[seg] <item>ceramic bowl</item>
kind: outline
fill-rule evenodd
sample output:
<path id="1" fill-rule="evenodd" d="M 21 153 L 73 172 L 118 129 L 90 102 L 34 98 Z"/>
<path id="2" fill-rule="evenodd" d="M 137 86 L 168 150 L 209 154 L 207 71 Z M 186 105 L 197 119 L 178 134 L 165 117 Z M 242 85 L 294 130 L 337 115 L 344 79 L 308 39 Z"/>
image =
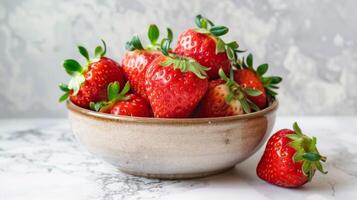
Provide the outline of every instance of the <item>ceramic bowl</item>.
<path id="1" fill-rule="evenodd" d="M 148 118 L 124 116 L 117 116 L 96 112 L 79 107 L 68 101 L 69 119 L 73 132 L 78 140 L 93 154 L 105 160 L 124 172 L 134 175 L 152 178 L 169 179 L 196 178 L 219 173 L 231 168 L 253 154 L 265 141 L 272 129 L 275 122 L 276 112 L 278 105 L 277 100 L 264 110 L 244 115 L 215 118 L 190 118 L 180 119 Z"/>

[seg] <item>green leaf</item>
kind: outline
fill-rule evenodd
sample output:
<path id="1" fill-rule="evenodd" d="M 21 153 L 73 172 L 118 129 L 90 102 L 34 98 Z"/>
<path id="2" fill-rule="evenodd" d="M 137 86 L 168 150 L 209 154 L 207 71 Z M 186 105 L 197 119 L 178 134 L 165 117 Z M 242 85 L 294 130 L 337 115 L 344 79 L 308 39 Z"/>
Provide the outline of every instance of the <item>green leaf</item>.
<path id="1" fill-rule="evenodd" d="M 166 38 L 162 40 L 161 45 L 161 50 L 164 55 L 167 56 L 169 55 L 170 43 L 172 42 L 168 39 Z"/>
<path id="2" fill-rule="evenodd" d="M 239 46 L 237 42 L 235 41 L 233 41 L 226 44 L 226 45 L 233 50 L 237 49 Z"/>
<path id="3" fill-rule="evenodd" d="M 272 81 L 272 78 L 270 77 L 261 77 L 262 82 L 264 86 L 270 85 Z"/>
<path id="4" fill-rule="evenodd" d="M 301 137 L 296 134 L 288 134 L 285 136 L 292 140 L 297 140 L 301 138 Z"/>
<path id="5" fill-rule="evenodd" d="M 127 81 L 119 95 L 122 96 L 126 95 L 129 91 L 130 89 L 130 83 L 128 82 Z"/>
<path id="6" fill-rule="evenodd" d="M 216 54 L 221 53 L 226 51 L 225 46 L 225 45 L 224 41 L 219 38 L 217 38 L 216 47 L 216 52 L 215 52 Z"/>
<path id="7" fill-rule="evenodd" d="M 72 94 L 73 96 L 77 95 L 77 94 L 79 90 L 81 85 L 85 80 L 84 76 L 80 74 L 79 74 L 75 76 L 70 80 L 70 81 L 68 85 L 68 88 L 72 90 L 73 90 L 73 94 Z"/>
<path id="8" fill-rule="evenodd" d="M 167 39 L 170 40 L 171 43 L 173 39 L 173 33 L 171 29 L 169 28 L 167 28 Z"/>
<path id="9" fill-rule="evenodd" d="M 118 82 L 116 81 L 111 83 L 109 83 L 107 88 L 108 100 L 111 101 L 116 98 L 117 98 L 119 92 L 120 86 Z"/>
<path id="10" fill-rule="evenodd" d="M 303 154 L 303 158 L 309 161 L 319 161 L 321 157 L 319 154 L 307 152 Z"/>
<path id="11" fill-rule="evenodd" d="M 209 34 L 210 32 L 208 30 L 200 28 L 195 28 L 194 31 L 200 33 L 205 34 Z"/>
<path id="12" fill-rule="evenodd" d="M 271 97 L 275 97 L 277 94 L 277 93 L 270 89 L 266 87 L 265 89 L 267 94 L 271 96 Z"/>
<path id="13" fill-rule="evenodd" d="M 234 51 L 238 53 L 244 53 L 248 50 L 243 50 L 235 49 Z"/>
<path id="14" fill-rule="evenodd" d="M 210 26 L 215 26 L 213 22 L 210 20 L 206 18 L 205 19 Z"/>
<path id="15" fill-rule="evenodd" d="M 223 26 L 214 26 L 210 28 L 209 31 L 214 35 L 218 37 L 223 35 L 227 33 L 229 30 L 227 27 Z"/>
<path id="16" fill-rule="evenodd" d="M 265 86 L 271 89 L 279 89 L 279 87 L 275 85 L 267 85 L 269 86 Z"/>
<path id="17" fill-rule="evenodd" d="M 73 76 L 78 73 L 82 73 L 82 68 L 81 66 L 76 60 L 72 59 L 68 59 L 64 61 L 63 66 L 68 74 L 72 76 Z"/>
<path id="18" fill-rule="evenodd" d="M 230 91 L 227 96 L 226 94 L 225 101 L 228 105 L 234 98 L 234 96 Z"/>
<path id="19" fill-rule="evenodd" d="M 303 138 L 298 138 L 300 139 L 293 140 L 293 141 L 289 143 L 289 147 L 290 146 L 293 148 L 297 151 L 302 151 L 304 150 L 302 146 L 303 140 Z"/>
<path id="20" fill-rule="evenodd" d="M 249 54 L 246 59 L 247 64 L 249 68 L 253 68 L 253 55 L 251 54 Z"/>
<path id="21" fill-rule="evenodd" d="M 95 58 L 100 58 L 103 51 L 103 48 L 101 46 L 97 46 L 95 49 L 94 56 L 95 54 Z"/>
<path id="22" fill-rule="evenodd" d="M 267 65 L 269 64 L 261 64 L 263 65 L 259 65 L 257 69 L 257 71 L 258 75 L 262 76 L 263 75 L 267 72 L 269 66 Z"/>
<path id="23" fill-rule="evenodd" d="M 229 79 L 226 75 L 222 68 L 220 68 L 218 72 L 221 79 L 227 82 L 228 80 L 229 82 Z"/>
<path id="24" fill-rule="evenodd" d="M 315 162 L 316 169 L 320 171 L 321 173 L 326 174 L 329 172 L 325 171 L 324 171 L 322 166 L 320 162 Z"/>
<path id="25" fill-rule="evenodd" d="M 139 50 L 143 50 L 144 49 L 140 40 L 139 36 L 136 34 L 135 34 L 132 39 L 131 42 L 131 43 L 135 49 Z"/>
<path id="26" fill-rule="evenodd" d="M 59 99 L 59 102 L 62 102 L 68 99 L 68 93 L 64 93 Z"/>
<path id="27" fill-rule="evenodd" d="M 98 112 L 98 111 L 102 110 L 100 109 L 107 105 L 107 103 L 103 101 L 99 101 L 101 102 L 95 102 L 97 103 L 91 102 L 90 103 L 90 109 L 91 109 Z"/>
<path id="28" fill-rule="evenodd" d="M 260 109 L 257 105 L 248 99 L 246 99 L 249 105 L 249 107 L 255 111 L 259 111 Z"/>
<path id="29" fill-rule="evenodd" d="M 154 24 L 152 24 L 149 26 L 148 33 L 148 37 L 152 45 L 155 45 L 160 35 L 158 27 Z"/>
<path id="30" fill-rule="evenodd" d="M 296 162 L 302 161 L 303 159 L 302 155 L 305 153 L 302 152 L 296 152 L 293 157 L 293 161 Z"/>
<path id="31" fill-rule="evenodd" d="M 69 86 L 63 83 L 60 83 L 59 86 L 60 90 L 64 92 L 68 92 L 71 90 L 67 87 Z"/>
<path id="32" fill-rule="evenodd" d="M 95 58 L 100 58 L 104 56 L 106 52 L 106 42 L 105 44 L 104 40 L 101 40 L 103 44 L 103 48 L 102 46 L 97 46 L 95 49 L 94 54 Z"/>
<path id="33" fill-rule="evenodd" d="M 87 62 L 90 62 L 90 60 L 88 52 L 89 51 L 85 50 L 87 49 L 82 46 L 78 46 L 78 49 L 81 55 L 85 57 Z"/>
<path id="34" fill-rule="evenodd" d="M 207 77 L 206 70 L 207 72 L 210 68 L 205 67 L 201 65 L 193 59 L 192 58 L 184 57 L 176 56 L 178 57 L 166 57 L 166 59 L 162 62 L 160 64 L 161 66 L 166 67 L 172 66 L 173 69 L 178 69 L 182 72 L 185 73 L 189 71 L 195 74 L 198 78 L 203 79 L 207 78 L 206 75 Z"/>
<path id="35" fill-rule="evenodd" d="M 252 96 L 258 96 L 262 94 L 262 92 L 258 90 L 251 88 L 245 88 L 243 89 L 246 94 L 247 92 L 247 95 Z"/>
<path id="36" fill-rule="evenodd" d="M 126 41 L 125 48 L 126 50 L 131 51 L 135 50 L 135 48 L 132 44 L 132 43 L 128 41 L 127 43 Z"/>
<path id="37" fill-rule="evenodd" d="M 235 60 L 235 54 L 233 49 L 229 47 L 226 49 L 227 56 L 229 60 Z"/>
<path id="38" fill-rule="evenodd" d="M 304 161 L 302 167 L 303 173 L 306 175 L 308 175 L 310 171 L 311 167 L 311 162 Z"/>
<path id="39" fill-rule="evenodd" d="M 201 24 L 202 14 L 201 16 L 200 14 L 196 16 L 195 19 L 195 23 L 197 27 L 202 28 L 203 28 Z"/>
<path id="40" fill-rule="evenodd" d="M 297 123 L 298 122 L 294 122 L 293 127 L 293 129 L 296 134 L 301 136 L 302 135 L 303 135 L 301 130 Z"/>
<path id="41" fill-rule="evenodd" d="M 282 78 L 277 76 L 271 76 L 273 77 L 269 77 L 272 79 L 271 84 L 277 84 L 281 82 L 282 80 Z"/>
<path id="42" fill-rule="evenodd" d="M 240 99 L 240 102 L 244 112 L 247 113 L 251 113 L 251 111 L 250 107 L 248 103 L 245 99 Z"/>

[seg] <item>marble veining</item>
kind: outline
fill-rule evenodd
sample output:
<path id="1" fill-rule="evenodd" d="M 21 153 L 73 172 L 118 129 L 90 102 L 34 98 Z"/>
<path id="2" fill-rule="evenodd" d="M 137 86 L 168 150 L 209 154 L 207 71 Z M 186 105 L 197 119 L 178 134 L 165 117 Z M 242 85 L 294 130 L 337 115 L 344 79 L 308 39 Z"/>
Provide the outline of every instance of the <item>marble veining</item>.
<path id="1" fill-rule="evenodd" d="M 262 149 L 249 159 L 241 164 L 237 165 L 235 169 L 220 175 L 200 179 L 167 181 L 142 178 L 124 174 L 107 164 L 91 155 L 74 140 L 67 121 L 62 119 L 55 120 L 0 120 L 0 200 L 34 199 L 38 200 L 47 199 L 90 200 L 99 199 L 103 200 L 136 199 L 223 199 L 227 200 L 240 198 L 261 199 L 285 199 L 288 195 L 290 200 L 301 199 L 341 199 L 348 200 L 357 199 L 357 169 L 357 117 L 303 117 L 297 118 L 279 117 L 275 127 L 288 127 L 296 119 L 308 134 L 318 136 L 318 146 L 321 152 L 329 158 L 326 168 L 329 172 L 326 176 L 317 174 L 313 182 L 299 189 L 286 189 L 270 185 L 258 179 L 255 174 L 255 167 L 262 153 Z"/>

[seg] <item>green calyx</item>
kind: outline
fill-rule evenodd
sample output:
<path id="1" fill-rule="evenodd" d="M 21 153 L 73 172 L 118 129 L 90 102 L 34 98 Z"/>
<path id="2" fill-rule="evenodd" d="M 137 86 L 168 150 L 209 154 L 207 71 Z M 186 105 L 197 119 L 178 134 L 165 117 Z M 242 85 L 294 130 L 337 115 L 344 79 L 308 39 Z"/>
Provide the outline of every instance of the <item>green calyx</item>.
<path id="1" fill-rule="evenodd" d="M 257 67 L 257 69 L 254 69 L 253 64 L 253 56 L 250 52 L 246 58 L 245 60 L 244 56 L 241 60 L 237 60 L 236 64 L 232 65 L 239 69 L 247 69 L 251 70 L 256 73 L 262 82 L 264 86 L 265 90 L 267 94 L 270 98 L 274 99 L 277 94 L 276 90 L 279 89 L 278 85 L 282 80 L 282 78 L 278 76 L 264 76 L 268 70 L 270 66 L 266 63 L 262 64 Z"/>
<path id="2" fill-rule="evenodd" d="M 226 43 L 219 37 L 226 34 L 229 30 L 227 27 L 218 25 L 218 26 L 213 24 L 213 22 L 206 18 L 201 15 L 197 15 L 195 19 L 195 22 L 198 28 L 195 29 L 195 31 L 200 33 L 207 34 L 208 34 L 214 37 L 216 41 L 216 54 L 226 52 L 228 58 L 234 65 L 237 59 L 237 53 L 245 52 L 246 51 L 239 50 L 239 45 L 236 41 L 228 42 L 230 43 Z"/>
<path id="3" fill-rule="evenodd" d="M 311 181 L 313 176 L 314 176 L 316 170 L 320 171 L 321 173 L 326 174 L 327 172 L 328 171 L 324 171 L 321 162 L 326 162 L 326 157 L 320 155 L 319 151 L 317 150 L 316 143 L 316 137 L 309 137 L 303 134 L 296 121 L 293 125 L 294 134 L 289 134 L 285 137 L 287 137 L 292 140 L 289 144 L 289 146 L 290 146 L 296 150 L 296 152 L 293 157 L 293 161 L 296 162 L 303 162 L 302 167 L 303 174 L 307 176 L 309 181 Z"/>
<path id="4" fill-rule="evenodd" d="M 229 79 L 221 68 L 219 71 L 220 78 L 225 81 L 227 86 L 229 89 L 229 93 L 225 98 L 226 103 L 228 104 L 233 100 L 239 100 L 244 112 L 248 113 L 252 112 L 252 110 L 256 111 L 260 110 L 259 107 L 247 98 L 246 99 L 246 95 L 253 96 L 257 96 L 261 95 L 261 91 L 249 88 L 244 88 L 240 87 L 240 85 L 234 81 L 233 72 L 232 68 L 231 70 Z"/>
<path id="5" fill-rule="evenodd" d="M 159 64 L 164 67 L 172 66 L 175 69 L 179 69 L 182 73 L 190 72 L 194 73 L 198 78 L 203 79 L 207 78 L 207 74 L 205 73 L 211 68 L 208 68 L 199 64 L 198 62 L 191 58 L 177 55 L 175 54 L 170 53 L 172 38 L 172 33 L 171 36 L 163 39 L 162 40 L 160 44 L 160 48 L 159 48 L 162 53 L 166 58 L 166 60 Z"/>
<path id="6" fill-rule="evenodd" d="M 71 76 L 71 80 L 69 81 L 68 85 L 61 83 L 59 86 L 60 90 L 64 92 L 64 94 L 59 98 L 59 102 L 62 102 L 68 99 L 69 95 L 69 93 L 72 92 L 70 95 L 74 96 L 77 95 L 81 85 L 85 82 L 84 74 L 88 69 L 89 64 L 96 62 L 102 57 L 105 55 L 106 51 L 106 43 L 102 39 L 103 47 L 101 46 L 97 46 L 94 51 L 94 58 L 90 59 L 87 49 L 82 46 L 78 46 L 78 49 L 81 55 L 85 58 L 86 62 L 85 66 L 80 64 L 80 63 L 73 59 L 67 59 L 63 62 L 63 66 L 67 74 Z"/>
<path id="7" fill-rule="evenodd" d="M 130 85 L 129 82 L 126 83 L 121 91 L 120 90 L 120 86 L 119 82 L 115 81 L 117 82 L 113 82 L 108 85 L 107 90 L 108 101 L 92 102 L 90 104 L 90 109 L 91 109 L 98 112 L 106 112 L 110 110 L 114 104 L 118 102 L 119 101 L 125 101 L 130 99 L 131 98 L 126 95 L 128 93 L 130 89 Z"/>
<path id="8" fill-rule="evenodd" d="M 126 48 L 128 51 L 141 50 L 150 50 L 148 51 L 157 50 L 161 50 L 161 45 L 164 39 L 166 39 L 172 41 L 173 39 L 173 33 L 171 29 L 169 28 L 167 28 L 167 34 L 166 38 L 165 38 L 160 41 L 159 42 L 160 32 L 158 28 L 155 24 L 151 24 L 148 29 L 148 31 L 147 35 L 150 42 L 150 44 L 145 47 L 142 44 L 138 35 L 136 34 L 134 35 L 130 41 L 126 42 Z"/>
<path id="9" fill-rule="evenodd" d="M 188 57 L 179 56 L 171 54 L 163 54 L 166 55 L 166 60 L 159 64 L 164 67 L 172 66 L 174 70 L 175 69 L 179 69 L 182 73 L 190 72 L 194 73 L 198 78 L 202 79 L 206 79 L 207 77 L 206 71 L 207 71 L 210 69 L 201 65 L 193 59 Z"/>

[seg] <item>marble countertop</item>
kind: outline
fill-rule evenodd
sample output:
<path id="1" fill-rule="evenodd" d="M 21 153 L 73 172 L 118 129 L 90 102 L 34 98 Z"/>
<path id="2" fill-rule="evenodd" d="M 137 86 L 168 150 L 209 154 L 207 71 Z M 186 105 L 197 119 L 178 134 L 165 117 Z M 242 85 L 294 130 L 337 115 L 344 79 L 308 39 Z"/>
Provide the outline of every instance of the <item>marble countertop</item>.
<path id="1" fill-rule="evenodd" d="M 281 199 L 297 200 L 306 199 L 316 200 L 333 199 L 357 199 L 357 117 L 279 117 L 274 129 L 283 128 L 290 128 L 292 123 L 296 120 L 306 133 L 318 137 L 318 146 L 322 154 L 329 158 L 325 168 L 330 172 L 326 175 L 317 174 L 312 182 L 299 189 L 287 189 L 274 186 L 261 181 L 255 174 L 255 167 L 262 153 L 263 148 L 253 156 L 230 171 L 220 175 L 199 179 L 180 181 L 166 181 L 141 178 L 121 173 L 113 167 L 92 156 L 74 140 L 68 122 L 64 119 L 8 120 L 0 120 L 0 200 L 32 199 L 37 200 L 91 200 L 98 199 L 102 200 L 133 199 L 183 199 L 187 200 L 194 199 L 210 200 L 216 199 L 233 200 L 247 198 L 252 200 Z"/>

